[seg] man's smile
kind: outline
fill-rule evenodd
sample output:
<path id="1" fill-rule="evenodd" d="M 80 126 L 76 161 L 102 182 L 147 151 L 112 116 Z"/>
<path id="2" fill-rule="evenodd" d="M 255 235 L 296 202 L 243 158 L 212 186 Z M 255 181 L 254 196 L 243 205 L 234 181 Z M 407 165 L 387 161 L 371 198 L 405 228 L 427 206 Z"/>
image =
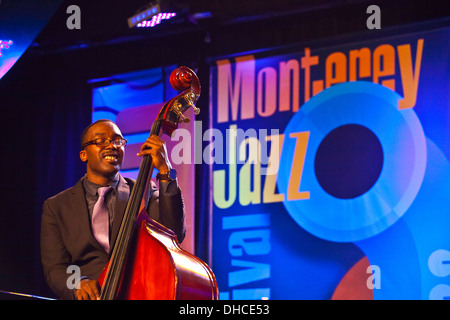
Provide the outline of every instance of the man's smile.
<path id="1" fill-rule="evenodd" d="M 117 163 L 119 158 L 119 154 L 117 153 L 112 152 L 108 152 L 103 154 L 103 158 L 108 162 L 113 163 Z"/>

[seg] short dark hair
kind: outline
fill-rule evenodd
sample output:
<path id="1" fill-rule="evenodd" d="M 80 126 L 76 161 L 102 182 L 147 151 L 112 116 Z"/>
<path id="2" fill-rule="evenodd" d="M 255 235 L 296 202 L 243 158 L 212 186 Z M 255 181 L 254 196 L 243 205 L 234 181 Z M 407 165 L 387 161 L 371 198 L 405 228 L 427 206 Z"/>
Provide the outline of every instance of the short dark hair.
<path id="1" fill-rule="evenodd" d="M 115 122 L 109 119 L 100 119 L 92 123 L 85 128 L 81 134 L 80 139 L 80 147 L 82 151 L 84 149 L 83 146 L 85 142 L 86 141 L 84 141 L 88 132 L 91 127 L 98 123 L 105 122 L 110 122 L 116 125 Z"/>

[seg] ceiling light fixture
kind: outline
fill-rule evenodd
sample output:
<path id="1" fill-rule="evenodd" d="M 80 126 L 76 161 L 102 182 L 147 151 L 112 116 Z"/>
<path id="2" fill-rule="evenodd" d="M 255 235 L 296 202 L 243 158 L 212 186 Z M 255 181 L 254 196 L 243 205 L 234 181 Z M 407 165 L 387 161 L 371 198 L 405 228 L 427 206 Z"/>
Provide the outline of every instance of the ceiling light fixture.
<path id="1" fill-rule="evenodd" d="M 160 24 L 164 20 L 168 20 L 176 16 L 177 14 L 173 9 L 169 9 L 166 3 L 163 4 L 161 0 L 157 0 L 150 3 L 146 6 L 138 10 L 138 12 L 134 15 L 128 19 L 128 24 L 129 28 L 138 27 L 153 27 Z"/>
<path id="2" fill-rule="evenodd" d="M 161 23 L 162 20 L 168 20 L 176 16 L 176 13 L 174 12 L 170 13 L 158 13 L 158 14 L 153 16 L 151 20 L 145 20 L 137 24 L 136 27 L 153 27 Z"/>

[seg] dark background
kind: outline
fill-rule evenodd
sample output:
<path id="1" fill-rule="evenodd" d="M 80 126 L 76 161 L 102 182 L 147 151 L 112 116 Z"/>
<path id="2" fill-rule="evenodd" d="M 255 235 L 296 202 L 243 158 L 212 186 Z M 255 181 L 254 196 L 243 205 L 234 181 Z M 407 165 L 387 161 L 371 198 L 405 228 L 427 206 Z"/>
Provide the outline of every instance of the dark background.
<path id="1" fill-rule="evenodd" d="M 151 29 L 129 29 L 126 20 L 149 1 L 137 0 L 128 1 L 108 0 L 71 1 L 63 2 L 34 42 L 11 70 L 0 80 L 1 136 L 1 167 L 2 171 L 0 217 L 0 289 L 54 297 L 44 282 L 40 260 L 39 241 L 41 206 L 45 199 L 74 184 L 84 173 L 84 167 L 78 157 L 80 132 L 91 121 L 91 86 L 87 80 L 110 76 L 120 73 L 170 65 L 186 65 L 196 70 L 201 81 L 203 94 L 198 103 L 201 110 L 208 110 L 208 97 L 209 61 L 215 57 L 318 40 L 326 41 L 350 34 L 360 34 L 362 38 L 400 26 L 406 28 L 410 25 L 437 21 L 450 15 L 444 1 L 408 1 L 318 0 L 314 1 L 264 0 L 241 0 L 215 1 L 209 0 L 171 1 L 171 5 L 181 10 L 177 17 Z M 66 8 L 74 3 L 81 8 L 81 30 L 68 30 Z M 367 30 L 367 6 L 377 4 L 381 9 L 381 30 Z M 197 255 L 205 260 L 207 255 L 206 235 L 203 226 L 196 235 Z M 203 197 L 197 196 L 197 224 L 204 226 L 202 211 L 209 201 Z M 204 194 L 200 188 L 205 186 L 208 171 L 200 166 L 196 177 L 198 184 L 197 194 Z M 193 20 L 192 13 L 211 12 L 211 18 Z M 207 128 L 208 114 L 202 111 L 199 119 L 205 121 L 203 128 Z M 0 299 L 10 298 L 4 295 Z"/>

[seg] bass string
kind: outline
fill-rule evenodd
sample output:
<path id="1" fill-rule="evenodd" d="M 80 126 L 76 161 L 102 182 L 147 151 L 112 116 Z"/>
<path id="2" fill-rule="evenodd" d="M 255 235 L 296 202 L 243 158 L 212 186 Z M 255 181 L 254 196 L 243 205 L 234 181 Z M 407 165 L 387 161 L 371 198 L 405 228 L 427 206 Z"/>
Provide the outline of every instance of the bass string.
<path id="1" fill-rule="evenodd" d="M 102 299 L 108 300 L 114 298 L 116 294 L 121 276 L 121 273 L 130 244 L 131 239 L 133 234 L 135 221 L 138 214 L 142 197 L 142 194 L 144 190 L 149 169 L 152 162 L 151 156 L 145 155 L 140 166 L 138 177 L 131 193 L 123 220 L 110 261 L 109 269 L 106 276 L 102 290 Z"/>
<path id="2" fill-rule="evenodd" d="M 101 293 L 101 300 L 111 300 L 115 298 L 118 291 L 126 257 L 129 250 L 132 236 L 135 228 L 134 224 L 138 215 L 143 195 L 151 169 L 152 159 L 151 155 L 145 155 L 141 162 L 136 181 L 129 198 L 124 216 L 110 261 L 109 270 L 107 271 Z M 164 107 L 160 112 L 157 119 L 152 125 L 149 136 L 154 135 L 162 136 L 162 117 L 174 100 L 173 98 L 169 103 L 166 103 Z"/>

